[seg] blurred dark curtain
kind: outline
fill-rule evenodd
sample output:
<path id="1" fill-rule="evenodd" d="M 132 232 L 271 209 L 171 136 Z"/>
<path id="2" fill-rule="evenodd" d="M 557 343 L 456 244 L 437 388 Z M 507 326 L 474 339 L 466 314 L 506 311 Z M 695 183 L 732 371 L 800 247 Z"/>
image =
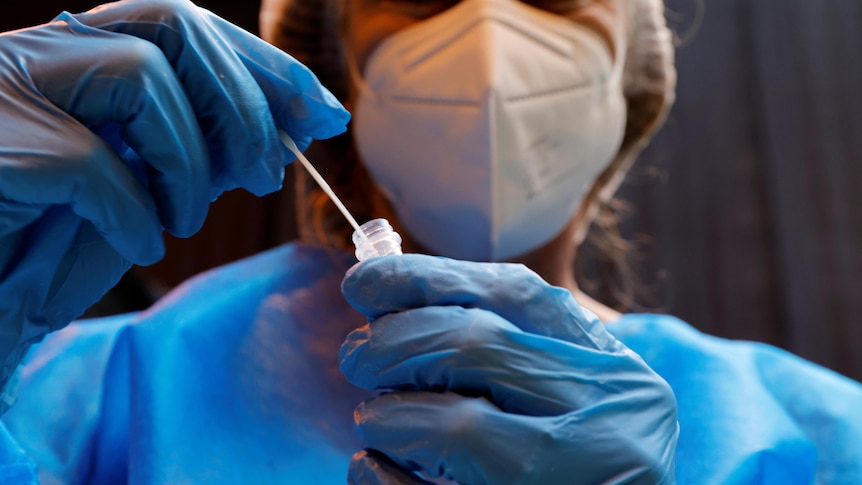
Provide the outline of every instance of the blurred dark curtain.
<path id="1" fill-rule="evenodd" d="M 862 381 L 862 120 L 862 2 L 855 0 L 725 0 L 700 3 L 692 0 L 668 0 L 668 15 L 680 36 L 697 29 L 677 50 L 679 81 L 677 101 L 666 126 L 639 160 L 620 195 L 633 207 L 622 228 L 626 238 L 644 241 L 634 258 L 637 270 L 651 297 L 641 297 L 640 304 L 679 316 L 709 334 L 771 343 Z M 702 25 L 695 20 L 697 7 L 706 6 Z"/>

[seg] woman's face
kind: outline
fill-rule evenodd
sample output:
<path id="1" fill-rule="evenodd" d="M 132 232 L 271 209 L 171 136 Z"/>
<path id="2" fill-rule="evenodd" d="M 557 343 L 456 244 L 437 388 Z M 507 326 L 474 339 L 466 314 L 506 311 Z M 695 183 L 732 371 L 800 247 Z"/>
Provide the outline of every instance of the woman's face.
<path id="1" fill-rule="evenodd" d="M 490 261 L 519 260 L 529 253 L 542 252 L 553 238 L 566 242 L 578 204 L 595 177 L 617 152 L 625 121 L 625 107 L 616 67 L 625 42 L 624 0 L 463 0 L 350 0 L 344 2 L 343 35 L 349 61 L 366 80 L 384 78 L 404 87 L 394 102 L 381 103 L 366 84 L 363 99 L 356 91 L 348 102 L 355 115 L 353 130 L 364 164 L 388 197 L 372 194 L 376 214 L 391 220 L 398 212 L 397 230 L 428 252 L 459 258 Z M 424 31 L 426 40 L 429 26 L 433 33 L 450 27 L 455 34 L 438 50 L 431 41 L 422 48 L 441 55 L 422 69 L 413 64 L 409 73 L 396 68 L 402 57 L 390 57 L 399 50 L 383 42 Z M 445 107 L 448 98 L 423 91 L 441 86 L 440 77 L 456 92 L 454 106 L 469 99 L 469 107 Z M 488 90 L 493 85 L 494 101 L 468 96 Z M 496 59 L 491 69 L 470 70 L 488 59 Z M 457 27 L 473 15 L 478 21 L 466 30 Z M 488 30 L 487 15 L 493 15 L 496 27 Z M 487 43 L 487 32 L 494 32 L 494 44 Z M 531 42 L 533 34 L 551 41 Z M 416 89 L 419 97 L 403 94 Z M 412 29 L 435 16 L 434 21 Z M 373 53 L 378 61 L 368 65 Z"/>
<path id="2" fill-rule="evenodd" d="M 347 0 L 345 4 L 345 43 L 350 47 L 350 51 L 355 57 L 356 65 L 361 73 L 370 55 L 379 44 L 395 33 L 445 11 L 459 3 L 459 0 Z M 615 58 L 625 46 L 617 45 L 625 37 L 619 34 L 624 28 L 623 0 L 525 0 L 521 3 L 565 17 L 594 31 L 604 40 Z"/>

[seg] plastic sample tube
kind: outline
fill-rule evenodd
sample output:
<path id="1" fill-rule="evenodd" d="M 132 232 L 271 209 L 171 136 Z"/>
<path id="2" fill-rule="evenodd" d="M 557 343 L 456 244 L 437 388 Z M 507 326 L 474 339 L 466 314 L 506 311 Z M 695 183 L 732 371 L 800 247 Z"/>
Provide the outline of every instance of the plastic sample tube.
<path id="1" fill-rule="evenodd" d="M 355 255 L 360 262 L 373 257 L 388 255 L 402 255 L 401 245 L 402 239 L 398 233 L 394 231 L 387 219 L 379 218 L 370 221 L 362 225 L 358 231 L 353 231 L 352 240 L 356 248 Z"/>
<path id="2" fill-rule="evenodd" d="M 373 257 L 393 254 L 402 255 L 401 246 L 402 239 L 399 234 L 395 232 L 387 220 L 382 218 L 369 221 L 360 227 L 354 218 L 311 163 L 298 148 L 293 140 L 283 131 L 279 129 L 279 135 L 282 142 L 296 157 L 320 187 L 330 198 L 354 229 L 352 240 L 356 248 L 356 257 L 360 262 Z"/>

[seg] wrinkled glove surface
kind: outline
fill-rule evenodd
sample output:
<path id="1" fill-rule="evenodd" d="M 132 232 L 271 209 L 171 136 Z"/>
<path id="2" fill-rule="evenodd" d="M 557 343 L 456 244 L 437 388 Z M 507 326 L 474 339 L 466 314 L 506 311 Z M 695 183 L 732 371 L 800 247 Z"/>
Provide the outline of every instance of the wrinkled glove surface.
<path id="1" fill-rule="evenodd" d="M 473 263 L 419 255 L 373 258 L 351 269 L 341 287 L 347 301 L 371 322 L 349 334 L 340 352 L 340 369 L 352 383 L 363 388 L 386 391 L 361 405 L 355 414 L 358 435 L 365 450 L 354 456 L 348 481 L 358 484 L 427 483 L 414 472 L 470 484 L 672 483 L 678 430 L 676 401 L 670 387 L 637 356 L 608 333 L 596 317 L 582 310 L 568 290 L 551 286 L 522 265 Z"/>
<path id="2" fill-rule="evenodd" d="M 0 384 L 8 378 L 29 344 L 74 319 L 112 287 L 131 264 L 149 264 L 161 259 L 164 249 L 162 230 L 184 238 L 202 226 L 210 201 L 225 191 L 240 187 L 260 196 L 280 188 L 284 166 L 294 158 L 279 142 L 277 128 L 283 129 L 304 148 L 312 138 L 327 138 L 344 131 L 349 114 L 304 66 L 275 48 L 213 14 L 183 0 L 125 0 L 78 15 L 62 14 L 49 24 L 0 35 L 0 359 L 3 363 Z"/>

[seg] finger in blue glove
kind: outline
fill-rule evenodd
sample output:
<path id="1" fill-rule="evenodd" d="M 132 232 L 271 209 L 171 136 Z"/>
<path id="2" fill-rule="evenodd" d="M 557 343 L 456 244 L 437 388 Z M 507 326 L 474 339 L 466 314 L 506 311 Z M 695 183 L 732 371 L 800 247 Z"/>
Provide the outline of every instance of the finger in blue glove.
<path id="1" fill-rule="evenodd" d="M 578 307 L 573 298 L 520 266 L 463 262 L 418 255 L 376 258 L 355 266 L 343 282 L 343 292 L 348 301 L 369 317 L 370 323 L 349 335 L 341 350 L 340 368 L 351 382 L 367 389 L 396 390 L 362 404 L 356 411 L 357 431 L 365 447 L 382 453 L 405 470 L 446 477 L 464 484 L 503 483 L 660 483 L 673 481 L 673 460 L 678 431 L 675 400 L 669 386 L 636 355 L 609 335 L 598 321 Z"/>
<path id="2" fill-rule="evenodd" d="M 12 371 L 29 344 L 74 319 L 112 287 L 132 263 L 148 265 L 164 256 L 163 229 L 183 238 L 196 232 L 204 222 L 209 202 L 226 190 L 242 188 L 260 195 L 280 188 L 284 166 L 294 158 L 281 144 L 277 129 L 283 129 L 304 146 L 312 138 L 324 138 L 343 132 L 350 115 L 304 66 L 278 49 L 186 0 L 123 0 L 77 15 L 63 14 L 49 24 L 0 35 L 0 316 L 0 359 L 3 363 L 0 385 Z"/>
<path id="3" fill-rule="evenodd" d="M 213 166 L 213 198 L 224 191 L 242 187 L 258 196 L 279 189 L 283 176 L 282 167 L 295 158 L 281 145 L 276 128 L 284 129 L 304 150 L 311 138 L 329 138 L 344 131 L 350 115 L 307 68 L 288 55 L 238 27 L 185 0 L 125 0 L 74 16 L 81 23 L 95 28 L 141 38 L 159 47 L 181 83 L 188 88 L 187 94 L 207 143 Z"/>
<path id="4" fill-rule="evenodd" d="M 352 457 L 348 473 L 348 484 L 353 485 L 430 485 L 431 483 L 410 472 L 404 470 L 390 460 L 384 455 L 372 451 L 364 450 L 357 453 Z"/>

